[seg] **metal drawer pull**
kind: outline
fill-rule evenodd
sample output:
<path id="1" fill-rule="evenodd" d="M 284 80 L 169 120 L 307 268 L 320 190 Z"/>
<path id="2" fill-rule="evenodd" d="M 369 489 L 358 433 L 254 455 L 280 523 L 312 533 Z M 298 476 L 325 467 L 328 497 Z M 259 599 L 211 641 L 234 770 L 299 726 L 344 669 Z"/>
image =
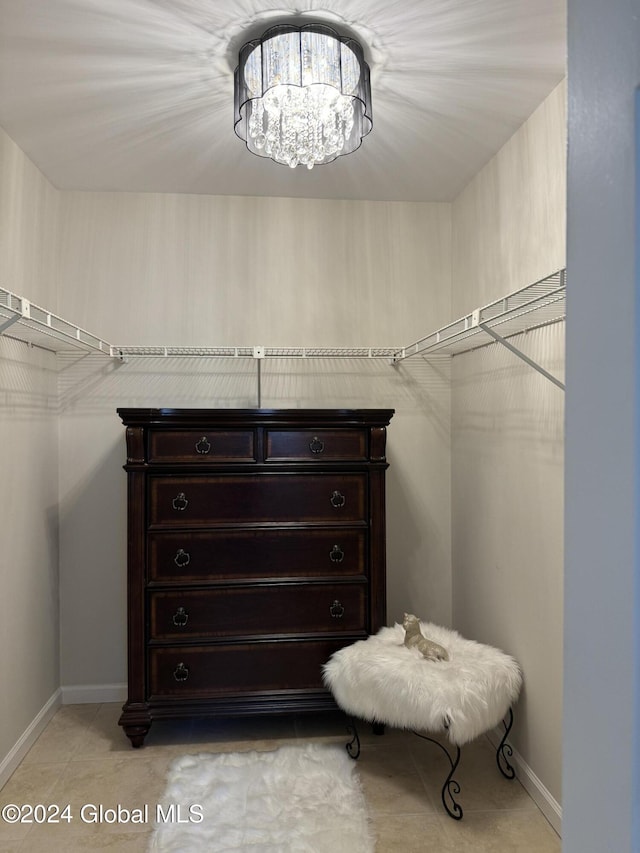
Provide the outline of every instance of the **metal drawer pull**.
<path id="1" fill-rule="evenodd" d="M 187 509 L 188 503 L 185 493 L 180 493 L 173 499 L 172 503 L 173 509 L 177 511 L 183 511 Z"/>
<path id="2" fill-rule="evenodd" d="M 339 600 L 334 600 L 332 605 L 330 607 L 330 613 L 332 618 L 339 619 L 343 617 L 345 611 L 344 607 Z"/>
<path id="3" fill-rule="evenodd" d="M 183 682 L 186 681 L 189 675 L 189 668 L 181 661 L 176 667 L 173 673 L 174 679 L 179 682 Z"/>
<path id="4" fill-rule="evenodd" d="M 208 440 L 207 436 L 203 436 L 195 443 L 195 449 L 197 453 L 205 455 L 209 453 L 211 449 L 211 444 Z"/>
<path id="5" fill-rule="evenodd" d="M 329 555 L 332 562 L 339 563 L 343 561 L 345 555 L 343 551 L 339 545 L 333 545 Z"/>
<path id="6" fill-rule="evenodd" d="M 334 508 L 341 508 L 345 506 L 346 500 L 345 496 L 336 490 L 333 493 L 330 500 L 331 503 Z"/>
<path id="7" fill-rule="evenodd" d="M 324 450 L 324 442 L 320 440 L 317 436 L 314 436 L 312 440 L 309 444 L 309 448 L 311 452 L 315 454 L 321 454 Z"/>
<path id="8" fill-rule="evenodd" d="M 178 567 L 182 568 L 187 566 L 190 562 L 190 554 L 179 547 L 174 558 L 174 562 Z"/>
<path id="9" fill-rule="evenodd" d="M 185 627 L 187 624 L 189 616 L 184 607 L 179 607 L 173 617 L 173 622 L 174 626 L 179 627 Z"/>

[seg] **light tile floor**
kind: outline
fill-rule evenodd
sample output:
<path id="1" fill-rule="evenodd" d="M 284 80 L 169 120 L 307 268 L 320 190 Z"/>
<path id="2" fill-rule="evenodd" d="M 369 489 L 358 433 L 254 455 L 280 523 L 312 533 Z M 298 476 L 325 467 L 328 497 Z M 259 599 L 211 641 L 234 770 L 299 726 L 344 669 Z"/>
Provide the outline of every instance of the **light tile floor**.
<path id="1" fill-rule="evenodd" d="M 345 719 L 340 715 L 285 717 L 225 721 L 215 720 L 173 721 L 154 724 L 142 749 L 133 749 L 117 723 L 121 707 L 117 704 L 62 706 L 0 793 L 0 804 L 70 804 L 74 822 L 28 826 L 0 823 L 0 853 L 85 853 L 89 851 L 145 852 L 151 825 L 84 823 L 77 818 L 81 805 L 92 804 L 112 808 L 119 804 L 130 809 L 160 801 L 171 760 L 188 752 L 270 749 L 295 740 L 346 742 Z M 464 747 L 456 777 L 461 787 L 458 799 L 465 813 L 462 821 L 454 821 L 443 812 L 439 793 L 448 771 L 447 757 L 435 746 L 411 734 L 389 729 L 381 738 L 362 725 L 362 752 L 357 764 L 377 837 L 376 853 L 550 853 L 558 853 L 562 848 L 558 837 L 517 780 L 508 782 L 496 769 L 494 749 L 484 738 Z"/>

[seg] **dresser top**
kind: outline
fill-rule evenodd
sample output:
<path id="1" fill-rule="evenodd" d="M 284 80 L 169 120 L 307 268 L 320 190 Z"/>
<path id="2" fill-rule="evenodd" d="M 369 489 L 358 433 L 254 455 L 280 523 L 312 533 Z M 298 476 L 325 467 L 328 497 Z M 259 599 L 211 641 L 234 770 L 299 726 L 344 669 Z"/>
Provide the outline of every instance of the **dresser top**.
<path id="1" fill-rule="evenodd" d="M 117 412 L 124 424 L 128 426 L 178 426 L 219 425 L 223 426 L 244 425 L 275 425 L 283 427 L 288 425 L 316 427 L 321 426 L 387 426 L 394 414 L 395 409 L 256 409 L 198 409 L 154 408 L 118 408 Z"/>

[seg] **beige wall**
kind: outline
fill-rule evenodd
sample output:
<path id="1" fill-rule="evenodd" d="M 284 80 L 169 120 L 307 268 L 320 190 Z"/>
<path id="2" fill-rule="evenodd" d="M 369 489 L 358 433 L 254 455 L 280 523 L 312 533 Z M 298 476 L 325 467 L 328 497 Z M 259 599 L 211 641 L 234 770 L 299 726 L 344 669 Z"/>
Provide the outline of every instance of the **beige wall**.
<path id="1" fill-rule="evenodd" d="M 0 339 L 0 430 L 2 505 L 0 516 L 0 585 L 2 605 L 0 624 L 0 754 L 0 764 L 59 686 L 58 554 L 57 541 L 57 404 L 55 356 L 5 337 Z M 0 283 L 4 288 L 51 307 L 56 304 L 57 193 L 16 146 L 0 129 Z"/>
<path id="2" fill-rule="evenodd" d="M 100 325 L 100 334 L 116 343 L 196 345 L 313 345 L 338 346 L 405 343 L 405 338 L 424 333 L 424 326 L 449 315 L 450 245 L 450 205 L 431 204 L 114 193 L 63 193 L 63 208 L 61 312 L 81 325 Z"/>
<path id="3" fill-rule="evenodd" d="M 525 687 L 517 711 L 514 741 L 517 750 L 556 800 L 560 801 L 561 771 L 563 548 L 563 433 L 564 403 L 562 391 L 498 344 L 452 359 L 452 499 L 453 623 L 462 633 L 498 646 L 513 654 L 523 666 Z M 453 203 L 452 301 L 457 316 L 531 283 L 565 266 L 565 174 L 566 152 L 565 85 L 560 85 Z M 511 341 L 561 380 L 564 373 L 564 330 L 561 324 L 514 337 Z"/>
<path id="4" fill-rule="evenodd" d="M 128 194 L 66 193 L 62 196 L 61 313 L 116 344 L 331 346 L 402 345 L 450 316 L 450 205 Z M 136 360 L 115 367 L 99 357 L 70 365 L 62 376 L 60 494 L 62 638 L 62 683 L 66 686 L 125 682 L 125 514 L 124 431 L 115 411 L 118 406 L 256 406 L 256 364 L 250 361 Z M 407 608 L 448 624 L 451 617 L 450 533 L 449 390 L 446 363 L 389 365 L 386 361 L 265 361 L 262 365 L 262 406 L 267 407 L 395 407 L 388 442 L 388 619 L 399 619 Z"/>
<path id="5" fill-rule="evenodd" d="M 0 286 L 23 296 L 55 313 L 57 306 L 57 263 L 59 243 L 58 214 L 59 193 L 7 135 L 4 131 L 0 128 Z"/>
<path id="6" fill-rule="evenodd" d="M 455 318 L 506 294 L 536 281 L 565 266 L 566 218 L 566 84 L 562 82 L 456 199 L 453 206 L 453 232 L 454 248 L 452 258 L 453 283 L 452 308 Z"/>

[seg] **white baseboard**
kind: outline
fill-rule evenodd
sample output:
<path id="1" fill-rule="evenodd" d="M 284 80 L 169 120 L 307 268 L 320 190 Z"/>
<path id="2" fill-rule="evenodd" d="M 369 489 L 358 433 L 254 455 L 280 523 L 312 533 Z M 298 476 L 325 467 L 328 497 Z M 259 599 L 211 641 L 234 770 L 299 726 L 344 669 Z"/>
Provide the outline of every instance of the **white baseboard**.
<path id="1" fill-rule="evenodd" d="M 562 819 L 562 807 L 552 795 L 515 748 L 509 743 L 513 753 L 509 758 L 510 763 L 514 766 L 518 780 L 529 794 L 557 834 L 561 837 Z M 505 731 L 501 728 L 497 728 L 486 735 L 495 748 L 497 748 Z"/>
<path id="2" fill-rule="evenodd" d="M 125 702 L 127 695 L 127 687 L 126 683 L 116 683 L 114 684 L 82 685 L 69 685 L 61 687 L 62 699 L 62 705 L 77 704 L 86 704 L 116 702 Z"/>
<path id="3" fill-rule="evenodd" d="M 54 715 L 61 704 L 61 691 L 59 688 L 41 709 L 6 756 L 0 762 L 0 789 L 4 786 Z"/>

